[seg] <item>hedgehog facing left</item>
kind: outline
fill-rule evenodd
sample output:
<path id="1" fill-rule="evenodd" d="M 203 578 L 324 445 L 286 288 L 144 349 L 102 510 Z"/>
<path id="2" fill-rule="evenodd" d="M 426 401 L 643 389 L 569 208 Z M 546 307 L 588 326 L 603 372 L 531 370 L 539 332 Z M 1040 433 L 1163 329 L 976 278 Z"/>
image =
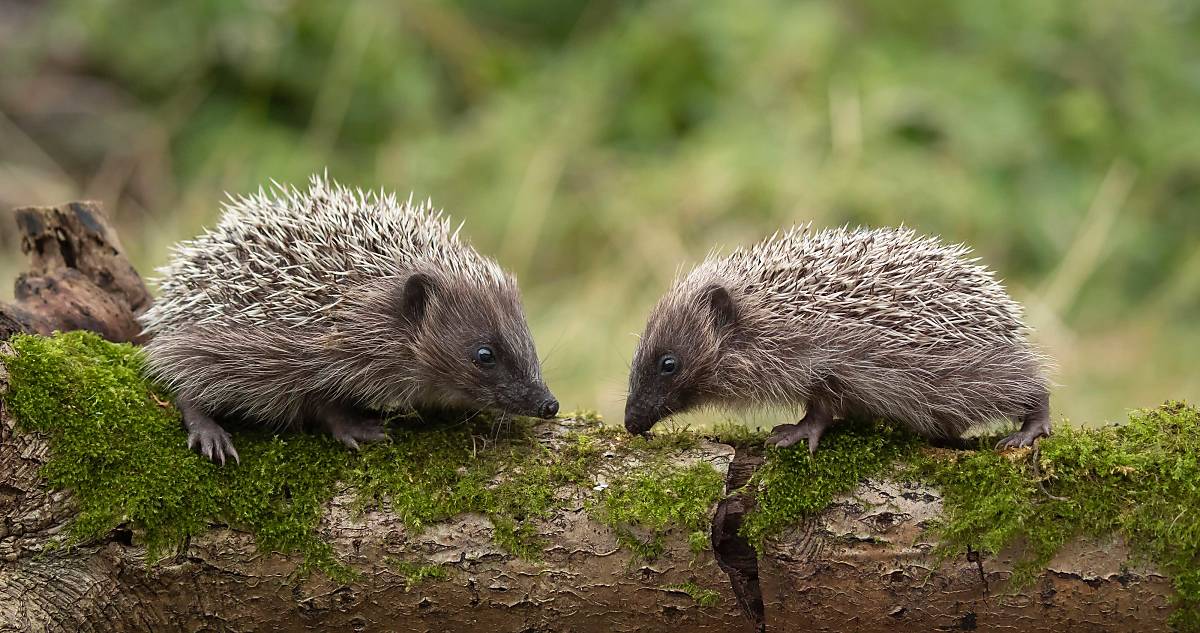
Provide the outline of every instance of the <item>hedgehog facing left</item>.
<path id="1" fill-rule="evenodd" d="M 389 195 L 350 190 L 320 175 L 312 177 L 307 191 L 276 185 L 272 191 L 228 199 L 217 227 L 176 246 L 170 263 L 160 270 L 158 300 L 140 319 L 151 340 L 145 347 L 149 375 L 175 391 L 191 447 L 217 463 L 240 459 L 229 436 L 216 420 L 233 418 L 286 431 L 311 426 L 326 430 L 349 447 L 384 438 L 383 412 L 427 405 L 496 410 L 512 414 L 550 418 L 557 414 L 558 402 L 546 386 L 514 278 L 462 240 L 442 212 Z"/>

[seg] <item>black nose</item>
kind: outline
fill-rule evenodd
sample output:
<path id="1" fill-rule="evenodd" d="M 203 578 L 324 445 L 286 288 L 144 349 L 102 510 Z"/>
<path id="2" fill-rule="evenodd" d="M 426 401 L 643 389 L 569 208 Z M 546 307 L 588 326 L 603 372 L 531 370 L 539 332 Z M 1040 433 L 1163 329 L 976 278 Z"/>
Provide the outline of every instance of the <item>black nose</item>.
<path id="1" fill-rule="evenodd" d="M 559 410 L 559 402 L 552 398 L 542 402 L 539 406 L 538 411 L 541 418 L 547 419 L 555 417 Z"/>
<path id="2" fill-rule="evenodd" d="M 625 419 L 625 428 L 630 434 L 637 435 L 642 435 L 648 432 L 650 425 L 646 425 L 644 420 L 638 416 L 627 413 Z"/>

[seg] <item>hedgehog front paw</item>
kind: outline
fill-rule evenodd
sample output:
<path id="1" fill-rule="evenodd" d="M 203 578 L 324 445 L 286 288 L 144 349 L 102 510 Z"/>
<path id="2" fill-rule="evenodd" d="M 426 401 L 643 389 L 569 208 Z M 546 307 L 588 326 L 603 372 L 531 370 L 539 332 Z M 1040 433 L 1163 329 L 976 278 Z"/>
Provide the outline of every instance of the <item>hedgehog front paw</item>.
<path id="1" fill-rule="evenodd" d="M 232 443 L 230 434 L 214 424 L 210 424 L 188 430 L 188 447 L 214 462 L 223 466 L 230 459 L 240 464 L 240 458 Z"/>
<path id="2" fill-rule="evenodd" d="M 996 445 L 996 450 L 1003 450 L 1011 448 L 1019 448 L 1031 446 L 1041 435 L 1038 433 L 1034 433 L 1023 431 L 1019 431 L 1010 435 L 999 441 Z"/>
<path id="3" fill-rule="evenodd" d="M 353 450 L 359 450 L 360 443 L 364 443 L 384 440 L 388 438 L 382 420 L 375 418 L 365 418 L 354 420 L 342 418 L 337 418 L 330 421 L 329 428 L 331 435 Z"/>
<path id="4" fill-rule="evenodd" d="M 825 429 L 825 425 L 819 425 L 806 422 L 802 422 L 798 424 L 785 424 L 774 427 L 771 434 L 766 441 L 767 445 L 771 445 L 781 448 L 789 447 L 803 439 L 807 439 L 810 453 L 815 453 L 820 439 Z"/>
<path id="5" fill-rule="evenodd" d="M 996 450 L 1002 450 L 1012 448 L 1019 448 L 1033 446 L 1036 440 L 1049 435 L 1049 429 L 1035 428 L 1028 429 L 1024 428 L 999 441 L 996 446 Z"/>

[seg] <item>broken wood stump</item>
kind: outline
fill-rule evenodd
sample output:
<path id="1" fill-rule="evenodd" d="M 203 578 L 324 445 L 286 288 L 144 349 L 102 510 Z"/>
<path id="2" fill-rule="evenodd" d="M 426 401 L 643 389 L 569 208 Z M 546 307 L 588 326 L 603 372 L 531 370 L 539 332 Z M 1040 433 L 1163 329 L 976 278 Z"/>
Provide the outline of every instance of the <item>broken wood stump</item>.
<path id="1" fill-rule="evenodd" d="M 113 341 L 138 342 L 141 329 L 135 317 L 151 304 L 151 297 L 141 277 L 125 256 L 115 231 L 97 203 L 82 201 L 51 207 L 25 207 L 14 210 L 23 252 L 29 257 L 29 267 L 15 281 L 15 302 L 0 304 L 0 341 L 16 332 L 48 334 L 54 331 L 92 330 Z"/>

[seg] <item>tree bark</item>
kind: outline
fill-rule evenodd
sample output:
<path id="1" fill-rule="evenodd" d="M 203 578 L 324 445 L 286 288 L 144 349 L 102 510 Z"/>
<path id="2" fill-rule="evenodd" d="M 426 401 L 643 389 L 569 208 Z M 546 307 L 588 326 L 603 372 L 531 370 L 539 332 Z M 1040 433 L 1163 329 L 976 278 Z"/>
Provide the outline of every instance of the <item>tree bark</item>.
<path id="1" fill-rule="evenodd" d="M 941 499 L 937 491 L 918 485 L 883 480 L 864 482 L 853 495 L 841 499 L 814 520 L 797 527 L 774 543 L 760 564 L 767 622 L 805 622 L 807 630 L 897 631 L 980 630 L 1036 632 L 1079 631 L 1167 631 L 1173 592 L 1170 581 L 1151 567 L 1134 560 L 1125 544 L 1115 537 L 1101 541 L 1076 540 L 1061 550 L 1031 586 L 1017 590 L 1005 585 L 1014 567 L 1015 550 L 989 558 L 970 551 L 936 565 L 930 554 L 937 538 L 925 528 L 941 514 Z"/>
<path id="2" fill-rule="evenodd" d="M 385 507 L 359 515 L 351 511 L 356 491 L 344 488 L 326 505 L 320 532 L 360 576 L 344 586 L 318 573 L 300 578 L 298 557 L 257 551 L 251 535 L 226 525 L 213 525 L 168 560 L 151 562 L 129 529 L 119 528 L 102 540 L 68 548 L 51 547 L 75 515 L 72 494 L 48 489 L 38 471 L 49 455 L 45 438 L 18 430 L 2 399 L 8 378 L 0 366 L 0 631 L 297 631 L 308 630 L 427 631 L 866 631 L 995 630 L 1018 631 L 1167 631 L 1171 591 L 1169 579 L 1135 560 L 1119 540 L 1071 543 L 1052 561 L 1029 588 L 1013 591 L 1003 585 L 1013 569 L 1011 552 L 987 559 L 969 553 L 939 562 L 932 554 L 942 502 L 937 489 L 884 479 L 867 481 L 820 514 L 769 543 L 761 558 L 738 533 L 743 516 L 754 509 L 753 495 L 743 486 L 761 462 L 759 449 L 706 442 L 673 458 L 681 464 L 703 459 L 725 474 L 730 495 L 713 509 L 712 550 L 694 556 L 683 534 L 671 534 L 662 557 L 641 562 L 584 509 L 594 490 L 566 486 L 560 492 L 565 508 L 538 525 L 547 546 L 540 562 L 522 560 L 496 547 L 487 517 L 466 514 L 412 533 Z M 85 327 L 115 340 L 136 340 L 135 316 L 150 300 L 97 208 L 83 203 L 23 211 L 22 229 L 34 267 L 18 284 L 18 302 L 0 309 L 0 345 L 15 330 L 39 332 Z M 388 559 L 443 563 L 449 577 L 410 588 Z M 556 451 L 572 421 L 547 422 L 536 428 L 540 440 Z M 673 586 L 687 583 L 718 592 L 718 604 L 704 607 Z M 597 477 L 611 476 L 641 467 L 638 457 L 605 461 Z"/>

